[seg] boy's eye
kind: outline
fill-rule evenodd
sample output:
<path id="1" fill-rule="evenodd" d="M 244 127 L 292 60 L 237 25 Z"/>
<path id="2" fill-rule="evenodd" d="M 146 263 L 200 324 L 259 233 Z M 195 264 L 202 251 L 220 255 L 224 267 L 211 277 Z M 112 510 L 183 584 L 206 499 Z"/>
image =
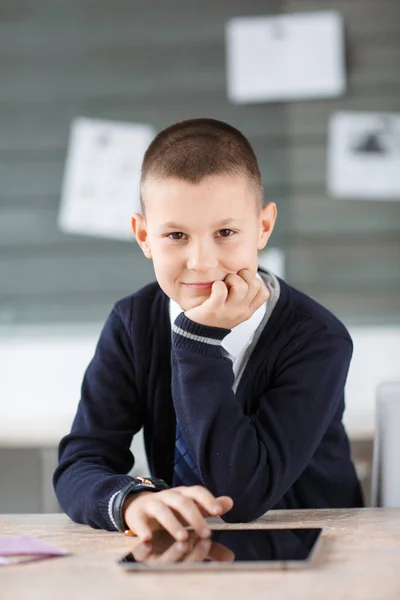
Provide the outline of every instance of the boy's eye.
<path id="1" fill-rule="evenodd" d="M 185 234 L 181 232 L 173 232 L 169 234 L 168 233 L 168 237 L 173 240 L 179 240 L 177 241 L 184 239 Z"/>
<path id="2" fill-rule="evenodd" d="M 233 230 L 229 229 L 222 229 L 217 233 L 222 237 L 230 237 L 235 233 Z"/>

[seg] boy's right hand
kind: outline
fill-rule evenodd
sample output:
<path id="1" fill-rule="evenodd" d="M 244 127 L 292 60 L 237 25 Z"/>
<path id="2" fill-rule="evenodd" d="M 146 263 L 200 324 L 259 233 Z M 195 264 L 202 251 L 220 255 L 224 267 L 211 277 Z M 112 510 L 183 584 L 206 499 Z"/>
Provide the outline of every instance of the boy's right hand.
<path id="1" fill-rule="evenodd" d="M 220 516 L 232 509 L 233 503 L 232 499 L 227 496 L 214 497 L 207 489 L 201 486 L 181 486 L 157 492 L 142 492 L 128 497 L 123 506 L 123 517 L 130 530 L 136 534 L 143 542 L 151 540 L 153 531 L 162 530 L 167 530 L 176 541 L 186 541 L 189 535 L 185 527 L 190 526 L 203 538 L 208 538 L 211 532 L 204 518 L 208 516 Z"/>

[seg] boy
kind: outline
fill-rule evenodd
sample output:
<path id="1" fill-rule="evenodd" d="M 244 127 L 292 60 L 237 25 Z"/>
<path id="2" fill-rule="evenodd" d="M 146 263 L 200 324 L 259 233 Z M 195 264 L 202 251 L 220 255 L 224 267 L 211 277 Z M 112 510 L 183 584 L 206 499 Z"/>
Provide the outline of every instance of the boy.
<path id="1" fill-rule="evenodd" d="M 152 142 L 144 157 L 141 180 L 142 216 L 136 213 L 132 219 L 133 232 L 145 256 L 153 261 L 157 282 L 118 302 L 107 320 L 82 384 L 82 395 L 71 433 L 61 441 L 54 485 L 61 506 L 73 520 L 106 529 L 132 530 L 144 541 L 150 540 L 154 530 L 165 529 L 177 540 L 187 540 L 186 525 L 191 525 L 204 539 L 210 535 L 204 516 L 218 515 L 229 521 L 251 521 L 272 508 L 362 507 L 360 487 L 350 457 L 348 440 L 343 426 L 344 388 L 353 347 L 347 330 L 330 312 L 271 273 L 257 267 L 257 252 L 266 246 L 276 219 L 275 203 L 263 204 L 263 190 L 257 160 L 247 139 L 230 125 L 207 118 L 180 122 L 162 131 Z M 134 463 L 129 449 L 132 438 L 143 426 L 147 457 L 153 477 L 135 479 L 126 475 Z"/>

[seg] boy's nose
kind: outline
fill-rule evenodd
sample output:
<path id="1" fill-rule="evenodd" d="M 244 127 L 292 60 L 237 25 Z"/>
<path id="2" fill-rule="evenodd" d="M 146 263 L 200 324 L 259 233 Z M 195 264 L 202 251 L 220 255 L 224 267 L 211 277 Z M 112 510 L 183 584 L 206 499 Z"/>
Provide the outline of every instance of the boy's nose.
<path id="1" fill-rule="evenodd" d="M 192 270 L 201 271 L 205 272 L 216 267 L 218 263 L 216 254 L 215 250 L 211 245 L 207 244 L 193 244 L 189 250 L 188 258 L 187 263 L 188 268 Z"/>

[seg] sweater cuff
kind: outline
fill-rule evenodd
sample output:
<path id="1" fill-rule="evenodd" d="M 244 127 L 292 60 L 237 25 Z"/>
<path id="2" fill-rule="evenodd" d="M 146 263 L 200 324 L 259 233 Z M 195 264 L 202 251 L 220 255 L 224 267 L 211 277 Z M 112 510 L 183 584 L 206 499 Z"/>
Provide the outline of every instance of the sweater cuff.
<path id="1" fill-rule="evenodd" d="M 223 339 L 230 333 L 230 329 L 207 326 L 197 323 L 186 317 L 183 312 L 178 315 L 172 327 L 173 333 L 173 346 L 176 348 L 181 348 L 199 353 L 206 356 L 219 358 L 223 357 L 221 344 Z"/>
<path id="2" fill-rule="evenodd" d="M 117 527 L 112 515 L 112 511 L 114 502 L 117 495 L 122 488 L 133 481 L 133 477 L 126 475 L 121 475 L 120 477 L 116 477 L 109 489 L 107 495 L 99 500 L 97 504 L 98 511 L 100 512 L 103 522 L 106 524 L 103 528 L 107 530 L 117 530 Z"/>

